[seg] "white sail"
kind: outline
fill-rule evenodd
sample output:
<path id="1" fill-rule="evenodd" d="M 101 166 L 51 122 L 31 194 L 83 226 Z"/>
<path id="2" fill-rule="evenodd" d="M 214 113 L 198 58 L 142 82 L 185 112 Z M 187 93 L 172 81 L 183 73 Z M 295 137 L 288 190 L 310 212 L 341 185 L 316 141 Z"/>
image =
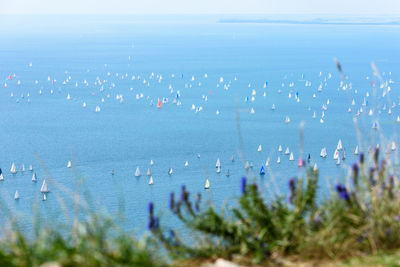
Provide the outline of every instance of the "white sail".
<path id="1" fill-rule="evenodd" d="M 0 181 L 3 181 L 4 179 L 3 175 L 4 174 L 0 173 Z"/>
<path id="2" fill-rule="evenodd" d="M 339 151 L 336 149 L 333 156 L 333 159 L 336 160 L 339 158 Z"/>
<path id="3" fill-rule="evenodd" d="M 313 171 L 317 171 L 318 169 L 317 164 L 315 162 L 313 169 Z"/>
<path id="4" fill-rule="evenodd" d="M 25 172 L 25 168 L 24 164 L 22 164 L 21 171 L 21 172 Z"/>
<path id="5" fill-rule="evenodd" d="M 290 154 L 289 160 L 292 161 L 294 160 L 294 156 L 292 151 Z"/>
<path id="6" fill-rule="evenodd" d="M 71 161 L 68 161 L 67 164 L 67 168 L 71 168 L 72 166 L 72 165 Z"/>
<path id="7" fill-rule="evenodd" d="M 137 167 L 135 173 L 135 177 L 137 177 L 141 176 L 141 175 L 139 167 Z"/>
<path id="8" fill-rule="evenodd" d="M 247 160 L 245 164 L 245 169 L 248 170 L 249 168 L 249 164 Z"/>
<path id="9" fill-rule="evenodd" d="M 35 182 L 37 181 L 37 178 L 36 173 L 33 173 L 32 177 L 32 181 Z"/>
<path id="10" fill-rule="evenodd" d="M 216 162 L 216 168 L 221 167 L 220 161 L 219 157 Z"/>
<path id="11" fill-rule="evenodd" d="M 285 151 L 285 154 L 288 155 L 289 155 L 290 152 L 288 146 Z"/>
<path id="12" fill-rule="evenodd" d="M 340 138 L 338 142 L 337 149 L 338 151 L 342 150 L 343 146 L 342 148 L 342 142 Z"/>
<path id="13" fill-rule="evenodd" d="M 261 143 L 258 147 L 257 151 L 260 152 L 262 151 L 262 148 Z"/>
<path id="14" fill-rule="evenodd" d="M 170 175 L 174 174 L 173 173 L 173 171 L 172 167 L 170 167 L 168 173 Z"/>
<path id="15" fill-rule="evenodd" d="M 14 197 L 15 200 L 18 200 L 20 198 L 18 190 L 16 190 Z"/>
<path id="16" fill-rule="evenodd" d="M 17 173 L 16 167 L 14 162 L 13 162 L 11 167 L 10 172 L 13 174 Z"/>
<path id="17" fill-rule="evenodd" d="M 150 160 L 150 166 L 153 166 L 154 165 L 154 161 L 152 160 Z"/>
<path id="18" fill-rule="evenodd" d="M 325 147 L 324 146 L 321 150 L 320 155 L 321 157 L 325 158 L 327 156 L 327 152 Z"/>
<path id="19" fill-rule="evenodd" d="M 46 201 L 47 199 L 46 193 L 45 192 L 43 195 L 43 199 L 41 200 Z"/>
<path id="20" fill-rule="evenodd" d="M 221 168 L 219 166 L 216 171 L 216 173 L 220 173 L 221 172 Z"/>
<path id="21" fill-rule="evenodd" d="M 392 151 L 396 150 L 396 143 L 393 141 L 391 145 L 391 149 Z"/>
<path id="22" fill-rule="evenodd" d="M 288 123 L 286 124 L 290 123 L 290 119 L 289 116 L 286 116 L 285 121 L 285 123 Z"/>
<path id="23" fill-rule="evenodd" d="M 232 155 L 231 161 L 234 162 L 235 160 L 234 155 Z"/>
<path id="24" fill-rule="evenodd" d="M 33 166 L 31 164 L 29 167 L 29 171 L 33 171 Z"/>
<path id="25" fill-rule="evenodd" d="M 149 185 L 153 185 L 153 180 L 152 176 L 150 176 L 149 183 Z"/>
<path id="26" fill-rule="evenodd" d="M 43 193 L 45 193 L 49 192 L 46 180 L 44 180 L 42 186 L 41 185 L 41 190 L 39 190 Z"/>
<path id="27" fill-rule="evenodd" d="M 359 149 L 358 145 L 357 145 L 354 151 L 354 154 L 357 155 L 359 154 Z"/>
<path id="28" fill-rule="evenodd" d="M 147 176 L 151 176 L 151 171 L 149 167 L 147 171 Z"/>
<path id="29" fill-rule="evenodd" d="M 270 158 L 268 157 L 265 163 L 265 166 L 269 166 Z"/>
<path id="30" fill-rule="evenodd" d="M 209 189 L 210 187 L 210 183 L 208 179 L 206 179 L 205 185 L 205 189 Z"/>
<path id="31" fill-rule="evenodd" d="M 281 161 L 279 156 L 278 155 L 277 163 L 279 164 Z"/>
<path id="32" fill-rule="evenodd" d="M 278 151 L 281 152 L 283 151 L 281 150 L 283 150 L 281 145 L 279 145 Z"/>
<path id="33" fill-rule="evenodd" d="M 188 167 L 189 165 L 188 161 L 185 162 L 185 167 Z"/>

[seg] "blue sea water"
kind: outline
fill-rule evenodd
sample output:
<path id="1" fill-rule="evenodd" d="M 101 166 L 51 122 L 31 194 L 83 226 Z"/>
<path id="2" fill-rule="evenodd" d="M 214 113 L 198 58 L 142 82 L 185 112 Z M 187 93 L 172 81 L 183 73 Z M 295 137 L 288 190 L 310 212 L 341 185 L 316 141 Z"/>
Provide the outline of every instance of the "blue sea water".
<path id="1" fill-rule="evenodd" d="M 218 23 L 215 17 L 179 17 L 175 19 L 161 17 L 101 16 L 26 17 L 6 16 L 0 19 L 0 164 L 5 180 L 0 183 L 0 194 L 5 204 L 14 212 L 22 214 L 28 228 L 35 204 L 43 215 L 41 221 L 63 218 L 61 198 L 70 214 L 73 210 L 74 192 L 89 192 L 94 207 L 104 207 L 112 214 L 117 212 L 123 199 L 125 210 L 125 228 L 142 232 L 147 226 L 147 202 L 154 201 L 157 211 L 162 211 L 166 221 L 170 191 L 178 192 L 184 184 L 193 195 L 198 192 L 218 206 L 240 194 L 240 177 L 256 178 L 268 197 L 287 192 L 287 180 L 300 172 L 297 163 L 300 153 L 299 125 L 304 122 L 304 157 L 309 154 L 320 170 L 320 185 L 327 192 L 328 185 L 341 181 L 357 158 L 352 152 L 357 144 L 365 151 L 378 139 L 380 132 L 389 140 L 397 141 L 398 125 L 393 121 L 399 116 L 400 36 L 399 25 L 321 25 L 230 23 Z M 339 138 L 346 149 L 347 159 L 338 167 L 332 159 Z M 352 87 L 344 91 L 340 86 L 341 77 L 333 60 L 337 56 Z M 31 181 L 32 173 L 28 171 L 10 174 L 12 161 L 20 168 L 32 164 L 39 180 L 36 184 Z M 365 111 L 357 118 L 363 134 L 363 143 L 358 143 L 353 118 L 360 106 Z M 44 178 L 48 180 L 50 191 L 47 201 L 41 201 L 40 187 Z M 146 173 L 151 159 L 155 164 L 151 168 L 154 184 L 150 187 Z M 277 151 L 279 145 L 293 151 L 295 160 Z M 241 154 L 255 167 L 249 173 L 244 169 Z M 390 81 L 390 94 L 382 98 L 382 93 L 387 87 L 380 88 L 381 82 Z M 257 174 L 269 156 L 270 164 L 264 177 Z M 373 76 L 372 60 L 379 69 L 381 80 Z M 324 122 L 320 123 L 322 105 L 328 102 Z M 318 156 L 322 147 L 327 147 L 328 156 L 325 160 Z M 215 161 L 221 159 L 222 173 L 216 174 Z M 379 120 L 379 131 L 371 130 L 373 120 Z M 157 108 L 157 99 L 168 98 L 168 102 Z M 181 106 L 172 103 L 179 90 Z M 204 191 L 206 176 L 210 179 L 211 189 Z M 133 177 L 138 165 L 143 176 Z M 20 200 L 13 200 L 15 190 L 19 190 Z M 74 168 L 65 168 L 69 160 L 73 161 Z M 123 95 L 123 103 L 116 99 L 116 95 Z M 292 120 L 288 125 L 284 122 L 286 115 Z M 367 114 L 371 107 L 374 111 L 373 117 Z M 386 114 L 393 102 L 392 114 Z M 95 106 L 100 106 L 101 112 L 95 112 Z M 170 165 L 174 175 L 167 174 Z M 192 106 L 203 109 L 196 113 Z M 365 97 L 368 106 L 361 106 Z M 231 177 L 224 176 L 229 168 Z M 300 102 L 294 100 L 297 91 Z M 279 155 L 282 163 L 275 163 Z M 322 83 L 322 92 L 316 91 Z M 137 99 L 137 94 L 143 94 L 143 98 Z M 315 110 L 317 119 L 311 118 Z M 273 103 L 277 110 L 270 110 Z M 353 98 L 356 106 L 350 106 Z M 233 154 L 236 162 L 230 162 Z M 261 144 L 262 152 L 256 151 Z M 376 91 L 370 81 L 377 85 Z"/>

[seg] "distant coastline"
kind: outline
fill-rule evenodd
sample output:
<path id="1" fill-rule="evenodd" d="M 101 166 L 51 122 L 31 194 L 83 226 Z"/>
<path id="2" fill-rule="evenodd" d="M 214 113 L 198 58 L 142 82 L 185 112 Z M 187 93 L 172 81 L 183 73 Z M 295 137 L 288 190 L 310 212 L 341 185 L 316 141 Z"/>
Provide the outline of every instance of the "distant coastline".
<path id="1" fill-rule="evenodd" d="M 216 22 L 221 23 L 249 23 L 272 24 L 292 24 L 315 25 L 371 25 L 393 25 L 397 26 L 400 25 L 400 20 L 380 21 L 369 20 L 365 21 L 338 20 L 315 19 L 311 20 L 307 20 L 279 19 L 255 19 L 233 18 L 228 18 L 226 19 L 220 19 Z"/>

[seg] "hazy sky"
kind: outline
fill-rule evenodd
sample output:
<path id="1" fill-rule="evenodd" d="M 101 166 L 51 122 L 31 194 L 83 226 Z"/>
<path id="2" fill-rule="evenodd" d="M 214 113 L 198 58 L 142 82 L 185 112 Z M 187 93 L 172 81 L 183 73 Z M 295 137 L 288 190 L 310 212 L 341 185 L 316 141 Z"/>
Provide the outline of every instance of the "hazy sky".
<path id="1" fill-rule="evenodd" d="M 294 13 L 301 14 L 341 14 L 380 15 L 385 14 L 400 15 L 400 0 L 0 0 L 0 14 L 123 14 L 131 13 L 134 14 L 170 14 L 176 13 L 197 14 L 227 14 L 225 13 L 248 14 Z"/>

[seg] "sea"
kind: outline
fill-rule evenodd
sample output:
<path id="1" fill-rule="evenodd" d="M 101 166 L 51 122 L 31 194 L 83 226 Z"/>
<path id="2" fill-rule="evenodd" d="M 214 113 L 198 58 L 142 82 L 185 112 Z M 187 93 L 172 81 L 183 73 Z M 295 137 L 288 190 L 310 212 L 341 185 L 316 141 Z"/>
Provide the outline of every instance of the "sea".
<path id="1" fill-rule="evenodd" d="M 191 193 L 192 200 L 198 192 L 202 194 L 204 203 L 218 207 L 233 205 L 240 194 L 241 177 L 258 183 L 267 200 L 288 192 L 288 179 L 304 175 L 305 169 L 317 165 L 322 198 L 328 195 L 332 186 L 339 182 L 348 182 L 350 168 L 359 158 L 353 153 L 356 146 L 366 154 L 378 144 L 396 161 L 398 152 L 387 148 L 394 142 L 397 148 L 400 110 L 400 25 L 393 23 L 320 23 L 304 23 L 300 21 L 236 21 L 223 20 L 217 15 L 198 16 L 80 15 L 4 16 L 0 18 L 0 166 L 4 179 L 0 184 L 1 209 L 0 218 L 4 223 L 13 215 L 28 230 L 36 217 L 42 223 L 70 221 L 77 209 L 82 216 L 92 210 L 104 212 L 115 218 L 124 213 L 123 229 L 140 233 L 146 232 L 148 203 L 153 202 L 163 224 L 175 222 L 168 210 L 170 192 L 178 196 L 183 184 Z M 340 151 L 340 164 L 332 158 L 340 139 L 344 149 Z M 45 178 L 50 191 L 45 202 L 40 189 Z M 323 146 L 327 149 L 327 158 L 319 157 Z M 16 164 L 17 174 L 10 174 L 11 163 Z M 287 147 L 293 154 L 293 161 L 284 153 Z M 217 158 L 221 162 L 220 174 L 216 170 Z M 148 167 L 154 183 L 149 186 Z M 299 158 L 305 159 L 305 166 L 299 167 Z M 210 189 L 204 189 L 206 179 L 210 180 Z M 20 199 L 13 200 L 17 189 Z M 259 175 L 263 165 L 266 175 Z M 142 176 L 135 177 L 137 167 Z M 34 172 L 38 182 L 31 181 Z M 66 168 L 69 160 L 72 167 Z M 372 128 L 376 121 L 377 129 Z"/>

